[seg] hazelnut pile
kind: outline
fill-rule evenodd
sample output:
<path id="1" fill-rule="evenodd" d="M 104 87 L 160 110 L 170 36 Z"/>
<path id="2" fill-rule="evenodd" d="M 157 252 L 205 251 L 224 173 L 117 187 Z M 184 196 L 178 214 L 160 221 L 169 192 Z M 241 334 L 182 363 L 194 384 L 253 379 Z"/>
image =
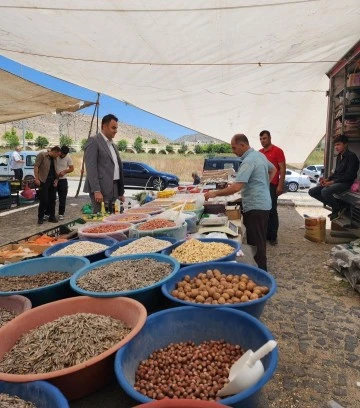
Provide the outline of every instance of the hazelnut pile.
<path id="1" fill-rule="evenodd" d="M 226 275 L 217 269 L 209 270 L 203 273 L 199 273 L 196 277 L 192 278 L 187 274 L 183 280 L 179 282 L 175 285 L 175 289 L 170 294 L 179 299 L 195 303 L 212 304 L 232 304 L 249 301 L 261 298 L 269 292 L 268 286 L 259 286 L 245 274 L 240 275 L 230 274 Z"/>
<path id="2" fill-rule="evenodd" d="M 145 360 L 140 363 L 135 374 L 135 390 L 153 399 L 175 398 L 186 399 L 218 400 L 217 393 L 228 381 L 229 370 L 233 364 L 244 354 L 244 350 L 238 345 L 233 345 L 222 340 L 214 341 L 205 341 L 198 345 L 192 342 L 172 343 L 165 348 L 156 350 Z"/>

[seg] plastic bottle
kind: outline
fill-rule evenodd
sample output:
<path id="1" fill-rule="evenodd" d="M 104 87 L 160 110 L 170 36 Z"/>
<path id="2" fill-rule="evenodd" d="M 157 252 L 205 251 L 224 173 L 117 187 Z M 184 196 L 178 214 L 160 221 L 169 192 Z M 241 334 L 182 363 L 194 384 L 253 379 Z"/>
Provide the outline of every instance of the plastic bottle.
<path id="1" fill-rule="evenodd" d="M 120 210 L 120 200 L 118 199 L 117 198 L 114 204 L 114 212 L 115 214 L 119 214 Z"/>
<path id="2" fill-rule="evenodd" d="M 105 209 L 105 204 L 102 200 L 101 204 L 101 208 L 100 212 L 101 214 L 105 214 L 106 210 Z"/>

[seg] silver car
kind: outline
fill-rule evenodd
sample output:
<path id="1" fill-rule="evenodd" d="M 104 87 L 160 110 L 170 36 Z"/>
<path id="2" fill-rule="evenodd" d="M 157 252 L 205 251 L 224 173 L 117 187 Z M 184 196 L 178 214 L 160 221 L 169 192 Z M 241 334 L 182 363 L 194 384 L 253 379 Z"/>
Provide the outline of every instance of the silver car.
<path id="1" fill-rule="evenodd" d="M 302 170 L 301 174 L 309 176 L 310 180 L 317 183 L 320 177 L 323 176 L 324 170 L 324 165 L 310 165 L 308 166 Z"/>
<path id="2" fill-rule="evenodd" d="M 298 191 L 299 188 L 310 188 L 311 184 L 309 176 L 302 175 L 294 171 L 287 169 L 286 168 L 285 179 L 286 189 L 290 192 L 294 192 Z"/>

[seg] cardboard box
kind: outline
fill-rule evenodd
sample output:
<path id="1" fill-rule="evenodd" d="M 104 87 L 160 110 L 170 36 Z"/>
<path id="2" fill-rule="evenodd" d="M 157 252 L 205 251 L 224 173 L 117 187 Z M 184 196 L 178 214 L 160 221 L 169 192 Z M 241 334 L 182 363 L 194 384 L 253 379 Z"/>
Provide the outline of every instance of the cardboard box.
<path id="1" fill-rule="evenodd" d="M 240 220 L 241 218 L 240 206 L 228 206 L 227 208 L 226 206 L 225 214 L 228 218 L 230 220 Z"/>

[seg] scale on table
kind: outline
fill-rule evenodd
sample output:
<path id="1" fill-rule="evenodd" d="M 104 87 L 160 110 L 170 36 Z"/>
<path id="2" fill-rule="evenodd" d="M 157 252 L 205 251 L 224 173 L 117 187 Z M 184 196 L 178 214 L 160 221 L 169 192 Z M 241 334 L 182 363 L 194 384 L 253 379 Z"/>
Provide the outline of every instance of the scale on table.
<path id="1" fill-rule="evenodd" d="M 238 230 L 238 226 L 234 223 L 230 221 L 226 221 L 225 225 L 219 226 L 200 226 L 199 230 L 198 231 L 199 233 L 204 234 L 212 232 L 220 232 L 233 236 L 237 236 L 239 235 Z"/>

